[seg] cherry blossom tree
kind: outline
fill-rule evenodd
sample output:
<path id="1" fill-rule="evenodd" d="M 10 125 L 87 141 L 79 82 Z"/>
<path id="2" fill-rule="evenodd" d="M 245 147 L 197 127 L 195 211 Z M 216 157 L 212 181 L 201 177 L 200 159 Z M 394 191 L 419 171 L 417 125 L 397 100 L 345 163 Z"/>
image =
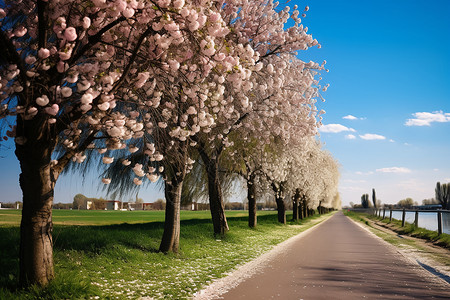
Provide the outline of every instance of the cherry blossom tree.
<path id="1" fill-rule="evenodd" d="M 336 199 L 339 175 L 338 163 L 334 159 L 331 154 L 321 148 L 320 143 L 313 138 L 304 139 L 304 144 L 290 152 L 290 156 L 291 160 L 289 174 L 288 188 L 293 195 L 293 204 L 294 220 L 298 219 L 299 215 L 302 218 L 307 208 L 314 209 L 318 207 L 339 208 L 340 203 Z"/>
<path id="2" fill-rule="evenodd" d="M 316 89 L 310 86 L 316 83 L 312 69 L 322 69 L 323 67 L 314 62 L 304 63 L 294 57 L 294 51 L 305 50 L 312 46 L 320 46 L 300 23 L 299 12 L 295 6 L 291 15 L 289 6 L 278 7 L 277 2 L 256 0 L 246 1 L 227 1 L 221 13 L 232 29 L 228 40 L 233 40 L 242 51 L 241 59 L 249 60 L 255 63 L 252 73 L 227 87 L 223 99 L 224 106 L 214 108 L 217 121 L 209 133 L 196 136 L 198 149 L 207 170 L 209 196 L 215 234 L 223 234 L 228 228 L 226 221 L 218 176 L 219 163 L 224 150 L 235 142 L 240 142 L 241 135 L 235 135 L 235 140 L 231 139 L 230 134 L 242 125 L 247 126 L 247 130 L 268 140 L 270 136 L 284 134 L 293 128 L 306 132 L 315 126 L 313 99 L 316 95 Z M 256 221 L 256 203 L 249 198 L 252 209 L 251 222 Z M 285 118 L 282 124 L 276 123 L 280 115 L 290 110 Z M 249 184 L 255 179 L 253 173 L 247 169 Z M 266 129 L 273 125 L 276 133 Z M 293 25 L 287 26 L 289 19 Z M 308 106 L 308 110 L 299 106 Z M 213 103 L 220 103 L 214 99 Z M 298 122 L 291 123 L 294 119 Z"/>
<path id="3" fill-rule="evenodd" d="M 167 1 L 120 0 L 62 1 L 55 2 L 23 0 L 7 3 L 0 8 L 1 83 L 0 116 L 11 127 L 2 129 L 7 136 L 15 139 L 16 155 L 21 165 L 20 185 L 23 192 L 24 205 L 21 225 L 20 282 L 44 285 L 54 277 L 52 249 L 52 212 L 53 192 L 56 181 L 70 161 L 82 162 L 93 153 L 99 154 L 103 163 L 108 165 L 119 161 L 134 172 L 133 182 L 138 186 L 145 180 L 155 181 L 163 174 L 167 201 L 166 225 L 160 249 L 165 252 L 178 250 L 180 193 L 183 179 L 193 161 L 189 158 L 190 138 L 201 131 L 208 131 L 215 121 L 209 110 L 207 100 L 223 93 L 222 82 L 237 81 L 250 72 L 239 58 L 241 51 L 224 37 L 231 32 L 218 12 L 223 6 L 223 1 L 195 0 L 188 3 L 183 0 Z M 136 153 L 134 161 L 126 159 L 125 151 Z M 106 177 L 102 181 L 107 185 L 112 180 Z M 227 75 L 225 79 L 219 77 L 223 72 Z M 62 147 L 55 151 L 57 145 Z"/>

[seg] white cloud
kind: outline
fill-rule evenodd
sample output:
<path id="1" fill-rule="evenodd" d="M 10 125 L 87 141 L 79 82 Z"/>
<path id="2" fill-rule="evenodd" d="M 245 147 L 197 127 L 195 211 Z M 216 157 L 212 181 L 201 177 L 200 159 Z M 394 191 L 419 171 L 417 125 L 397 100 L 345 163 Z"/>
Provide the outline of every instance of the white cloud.
<path id="1" fill-rule="evenodd" d="M 384 140 L 387 138 L 381 135 L 375 134 L 365 134 L 363 135 L 359 135 L 360 137 L 361 138 L 365 140 Z"/>
<path id="2" fill-rule="evenodd" d="M 377 172 L 386 173 L 411 173 L 411 170 L 407 168 L 401 167 L 390 167 L 388 168 L 384 168 L 376 169 Z"/>
<path id="3" fill-rule="evenodd" d="M 333 133 L 345 132 L 346 131 L 355 132 L 355 130 L 353 128 L 349 128 L 343 125 L 339 124 L 328 124 L 326 125 L 322 125 L 319 129 L 320 132 Z"/>
<path id="4" fill-rule="evenodd" d="M 360 171 L 356 171 L 358 172 L 355 172 L 355 174 L 360 175 L 370 175 L 374 173 L 372 171 L 366 172 L 365 173 Z"/>
<path id="5" fill-rule="evenodd" d="M 395 141 L 396 140 L 390 139 L 389 142 L 394 143 Z"/>
<path id="6" fill-rule="evenodd" d="M 356 136 L 352 134 L 349 134 L 344 137 L 347 139 L 356 139 Z"/>
<path id="7" fill-rule="evenodd" d="M 446 182 L 450 182 L 450 178 L 445 178 L 444 181 Z"/>
<path id="8" fill-rule="evenodd" d="M 364 120 L 367 118 L 363 117 L 358 117 L 351 115 L 347 115 L 341 118 L 344 118 L 342 119 L 351 120 Z"/>
<path id="9" fill-rule="evenodd" d="M 343 180 L 342 181 L 342 182 L 351 183 L 365 183 L 368 181 L 364 180 L 357 180 L 349 179 L 345 179 Z"/>
<path id="10" fill-rule="evenodd" d="M 433 122 L 437 122 L 441 123 L 450 122 L 450 113 L 445 113 L 442 111 L 436 111 L 431 113 L 429 112 L 417 112 L 412 115 L 416 118 L 408 119 L 405 123 L 406 126 L 431 126 L 432 121 Z"/>
<path id="11" fill-rule="evenodd" d="M 352 115 L 348 115 L 341 118 L 349 120 L 355 120 L 360 119 Z"/>

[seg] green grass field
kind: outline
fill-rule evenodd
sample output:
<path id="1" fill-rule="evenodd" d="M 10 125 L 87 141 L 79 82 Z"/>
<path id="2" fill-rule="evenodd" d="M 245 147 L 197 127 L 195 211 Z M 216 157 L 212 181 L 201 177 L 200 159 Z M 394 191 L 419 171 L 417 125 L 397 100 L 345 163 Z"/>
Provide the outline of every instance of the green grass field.
<path id="1" fill-rule="evenodd" d="M 0 299 L 135 299 L 146 296 L 156 299 L 187 299 L 215 278 L 219 278 L 234 268 L 268 251 L 275 245 L 303 231 L 312 226 L 311 219 L 324 218 L 317 215 L 298 223 L 290 222 L 286 225 L 282 225 L 277 222 L 276 212 L 258 212 L 258 226 L 254 230 L 248 227 L 247 211 L 226 211 L 230 230 L 224 238 L 218 239 L 214 237 L 212 224 L 209 211 L 192 212 L 182 211 L 182 218 L 180 244 L 180 254 L 164 254 L 157 252 L 163 230 L 164 211 L 138 211 L 124 212 L 102 211 L 54 211 L 54 255 L 56 279 L 45 289 L 35 287 L 29 290 L 22 290 L 17 287 L 19 239 L 19 230 L 20 212 L 1 210 L 0 224 Z"/>
<path id="2" fill-rule="evenodd" d="M 164 211 L 113 211 L 91 210 L 53 210 L 53 223 L 56 225 L 109 225 L 126 223 L 131 224 L 154 222 L 164 222 Z M 20 225 L 21 214 L 21 210 L 4 210 L 0 210 L 0 226 L 5 225 Z M 211 216 L 210 211 L 181 211 L 181 216 L 182 220 L 197 219 L 209 219 Z M 232 217 L 244 217 L 248 215 L 248 212 L 244 211 L 227 211 L 227 216 Z M 259 215 L 273 214 L 273 211 L 260 211 Z"/>

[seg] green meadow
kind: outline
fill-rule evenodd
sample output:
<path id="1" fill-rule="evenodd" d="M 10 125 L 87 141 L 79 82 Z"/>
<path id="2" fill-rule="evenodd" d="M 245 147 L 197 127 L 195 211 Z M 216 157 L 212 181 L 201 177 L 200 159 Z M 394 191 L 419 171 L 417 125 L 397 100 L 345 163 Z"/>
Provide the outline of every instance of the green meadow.
<path id="1" fill-rule="evenodd" d="M 224 238 L 214 237 L 212 224 L 209 211 L 182 211 L 180 250 L 179 254 L 165 254 L 157 252 L 163 231 L 164 211 L 98 211 L 54 210 L 54 256 L 56 279 L 46 288 L 33 287 L 27 290 L 22 290 L 17 286 L 18 278 L 19 225 L 20 211 L 1 210 L 0 215 L 0 284 L 0 299 L 138 299 L 145 296 L 154 299 L 187 299 L 214 279 L 221 277 L 238 266 L 268 251 L 275 245 L 313 226 L 313 219 L 325 217 L 317 215 L 299 222 L 290 222 L 286 225 L 278 224 L 275 211 L 258 211 L 258 225 L 254 230 L 248 227 L 247 211 L 226 211 L 230 230 Z M 288 219 L 293 218 L 288 213 Z"/>
<path id="2" fill-rule="evenodd" d="M 53 212 L 53 223 L 56 225 L 109 225 L 127 223 L 131 224 L 153 222 L 164 222 L 164 211 L 115 211 L 109 210 L 105 211 L 99 210 L 55 210 Z M 0 226 L 5 225 L 20 225 L 21 214 L 21 210 L 0 210 Z M 210 211 L 181 211 L 181 216 L 182 220 L 197 219 L 207 219 L 211 217 Z M 248 212 L 240 211 L 227 211 L 227 217 L 244 217 L 248 215 Z M 273 211 L 260 211 L 259 215 L 273 214 Z"/>

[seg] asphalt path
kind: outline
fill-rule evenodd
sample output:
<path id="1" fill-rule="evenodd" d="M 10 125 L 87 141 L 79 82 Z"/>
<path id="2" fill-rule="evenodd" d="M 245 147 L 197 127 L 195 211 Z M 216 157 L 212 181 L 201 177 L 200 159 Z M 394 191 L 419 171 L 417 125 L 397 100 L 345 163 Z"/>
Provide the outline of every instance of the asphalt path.
<path id="1" fill-rule="evenodd" d="M 220 299 L 234 300 L 239 299 L 340 299 L 450 299 L 450 284 L 426 271 L 416 263 L 406 258 L 398 252 L 393 247 L 359 226 L 339 212 L 332 217 L 312 230 L 307 234 L 289 245 L 283 252 L 264 264 L 258 272 L 221 296 Z"/>

